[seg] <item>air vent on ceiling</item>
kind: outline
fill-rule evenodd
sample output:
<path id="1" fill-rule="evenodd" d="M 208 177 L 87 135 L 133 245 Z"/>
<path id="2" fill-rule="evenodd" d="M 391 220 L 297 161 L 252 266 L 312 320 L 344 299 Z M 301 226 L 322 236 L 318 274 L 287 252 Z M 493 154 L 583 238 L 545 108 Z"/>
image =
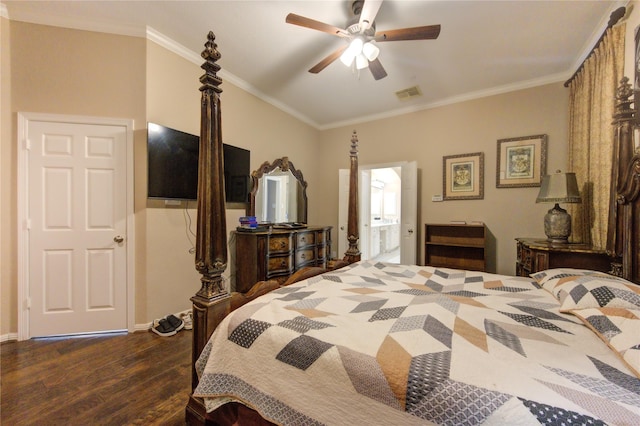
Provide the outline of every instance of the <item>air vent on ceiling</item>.
<path id="1" fill-rule="evenodd" d="M 401 90 L 396 92 L 396 96 L 397 96 L 399 100 L 407 100 L 416 97 L 422 96 L 421 90 L 418 86 L 414 86 L 409 88 Z"/>

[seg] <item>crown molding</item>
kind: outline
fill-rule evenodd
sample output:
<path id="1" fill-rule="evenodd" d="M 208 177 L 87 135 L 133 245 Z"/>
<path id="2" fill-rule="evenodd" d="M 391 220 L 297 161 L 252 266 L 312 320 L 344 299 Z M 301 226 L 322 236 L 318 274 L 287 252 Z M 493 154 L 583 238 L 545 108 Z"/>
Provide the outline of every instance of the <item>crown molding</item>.
<path id="1" fill-rule="evenodd" d="M 227 81 L 247 92 L 303 122 L 315 128 L 318 128 L 318 124 L 314 122 L 307 117 L 300 114 L 286 105 L 270 97 L 247 82 L 241 79 L 233 74 L 221 69 L 220 76 L 224 81 Z M 146 27 L 146 38 L 164 48 L 197 65 L 202 65 L 203 61 L 201 55 L 189 49 L 166 36 L 151 27 Z"/>
<path id="2" fill-rule="evenodd" d="M 326 130 L 355 125 L 378 120 L 385 119 L 435 108 L 479 99 L 545 85 L 554 83 L 563 82 L 570 77 L 571 72 L 565 72 L 552 75 L 537 79 L 533 79 L 529 80 L 468 93 L 443 99 L 432 103 L 416 105 L 403 108 L 394 109 L 384 113 L 360 117 L 356 119 L 347 121 L 336 122 L 318 127 L 319 130 Z"/>

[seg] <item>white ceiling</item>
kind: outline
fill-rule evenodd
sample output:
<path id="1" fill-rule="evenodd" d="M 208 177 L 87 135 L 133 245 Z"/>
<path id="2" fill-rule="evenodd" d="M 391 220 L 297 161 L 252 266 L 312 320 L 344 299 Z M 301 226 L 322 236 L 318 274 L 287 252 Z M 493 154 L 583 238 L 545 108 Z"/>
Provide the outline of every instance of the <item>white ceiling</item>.
<path id="1" fill-rule="evenodd" d="M 441 33 L 437 40 L 388 42 L 379 44 L 381 52 L 379 58 L 389 76 L 376 82 L 366 68 L 358 75 L 337 60 L 317 75 L 306 71 L 344 43 L 343 39 L 321 32 L 285 23 L 285 17 L 290 12 L 343 28 L 350 17 L 352 1 L 322 0 L 254 1 L 1 1 L 6 7 L 3 11 L 12 20 L 147 37 L 171 47 L 193 61 L 202 62 L 199 56 L 209 31 L 213 31 L 222 57 L 218 62 L 222 69 L 220 76 L 318 128 L 323 129 L 394 115 L 459 101 L 569 79 L 605 29 L 610 13 L 627 1 L 590 0 L 471 1 L 387 0 L 383 2 L 376 19 L 377 31 L 426 25 L 441 24 Z M 423 96 L 405 101 L 398 100 L 394 92 L 419 85 Z"/>

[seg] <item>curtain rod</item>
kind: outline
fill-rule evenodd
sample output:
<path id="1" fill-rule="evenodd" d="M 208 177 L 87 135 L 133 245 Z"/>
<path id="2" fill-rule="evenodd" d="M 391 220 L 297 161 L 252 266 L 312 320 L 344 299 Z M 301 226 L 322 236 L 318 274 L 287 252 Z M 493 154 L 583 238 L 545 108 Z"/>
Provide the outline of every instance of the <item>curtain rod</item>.
<path id="1" fill-rule="evenodd" d="M 611 13 L 609 21 L 605 30 L 587 56 L 582 63 L 570 78 L 564 83 L 564 87 L 568 87 L 576 76 L 583 68 L 585 63 L 591 56 L 600 44 L 605 36 L 607 30 L 612 27 L 620 21 L 625 15 L 626 11 L 626 7 L 620 7 Z"/>

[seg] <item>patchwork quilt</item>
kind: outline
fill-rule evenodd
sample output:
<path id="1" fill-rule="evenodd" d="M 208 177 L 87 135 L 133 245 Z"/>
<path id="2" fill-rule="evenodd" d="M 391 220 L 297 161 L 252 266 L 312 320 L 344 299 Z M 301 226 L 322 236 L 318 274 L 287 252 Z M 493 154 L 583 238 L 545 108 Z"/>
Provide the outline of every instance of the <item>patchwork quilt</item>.
<path id="1" fill-rule="evenodd" d="M 617 354 L 575 315 L 560 312 L 560 301 L 531 279 L 478 272 L 362 261 L 340 270 L 324 274 L 269 293 L 235 311 L 222 322 L 206 346 L 196 366 L 200 379 L 193 395 L 203 397 L 209 412 L 229 401 L 238 401 L 258 411 L 266 420 L 285 425 L 319 424 L 398 425 L 424 424 L 465 425 L 587 424 L 640 425 L 640 380 Z"/>

